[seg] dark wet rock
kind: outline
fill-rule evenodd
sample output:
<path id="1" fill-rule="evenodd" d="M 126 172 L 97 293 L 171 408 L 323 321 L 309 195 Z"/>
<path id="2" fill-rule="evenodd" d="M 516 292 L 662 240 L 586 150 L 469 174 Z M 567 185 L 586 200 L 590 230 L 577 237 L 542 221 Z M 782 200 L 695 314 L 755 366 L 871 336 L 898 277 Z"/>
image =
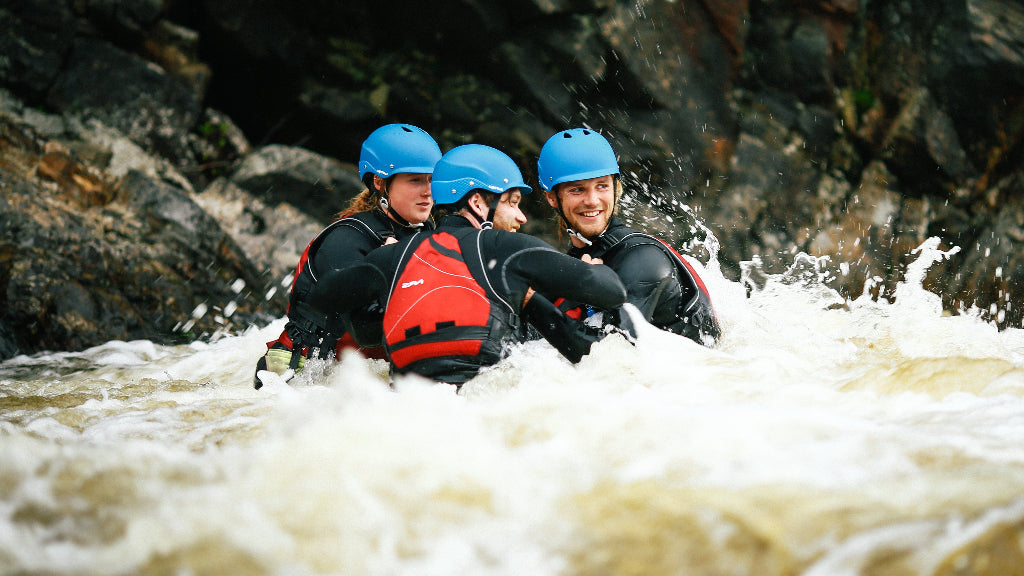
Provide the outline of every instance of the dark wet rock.
<path id="1" fill-rule="evenodd" d="M 278 145 L 271 145 L 259 149 L 246 157 L 230 177 L 231 183 L 272 205 L 281 202 L 291 204 L 325 224 L 330 222 L 336 214 L 348 205 L 351 199 L 364 189 L 358 178 L 356 167 L 302 148 Z"/>
<path id="2" fill-rule="evenodd" d="M 194 198 L 205 211 L 215 218 L 220 225 L 235 241 L 258 270 L 271 281 L 267 290 L 287 291 L 299 259 L 308 244 L 324 227 L 323 223 L 287 203 L 269 204 L 233 184 L 230 180 L 222 178 L 214 182 Z M 268 305 L 268 312 L 283 314 L 283 309 L 274 311 Z"/>
<path id="3" fill-rule="evenodd" d="M 202 109 L 194 93 L 176 79 L 157 66 L 101 40 L 82 38 L 74 43 L 67 63 L 49 91 L 47 101 L 56 111 L 94 118 L 123 132 L 148 151 L 181 164 L 194 164 L 187 136 L 199 119 Z"/>
<path id="4" fill-rule="evenodd" d="M 894 120 L 889 131 L 882 144 L 882 157 L 890 169 L 906 183 L 908 193 L 918 196 L 930 195 L 937 196 L 949 190 L 959 182 L 964 182 L 975 172 L 969 164 L 967 156 L 960 144 L 958 135 L 950 118 L 937 107 L 926 88 L 914 92 Z"/>
<path id="5" fill-rule="evenodd" d="M 80 349 L 115 339 L 152 339 L 166 342 L 181 341 L 266 321 L 271 317 L 263 310 L 266 279 L 243 254 L 231 237 L 193 200 L 191 192 L 177 182 L 131 170 L 119 179 L 84 163 L 63 144 L 50 140 L 8 116 L 0 116 L 0 188 L 3 192 L 0 214 L 0 277 L 4 298 L 0 329 L 5 336 L 4 350 L 24 353 L 46 350 Z"/>
<path id="6" fill-rule="evenodd" d="M 212 109 L 205 109 L 195 130 L 187 135 L 189 144 L 197 163 L 195 166 L 184 168 L 187 174 L 199 189 L 210 180 L 215 179 L 233 171 L 239 162 L 252 153 L 252 146 L 245 135 L 225 113 Z"/>
<path id="7" fill-rule="evenodd" d="M 41 0 L 37 2 L 5 2 L 0 5 L 0 55 L 0 75 L 4 84 L 22 93 L 27 100 L 39 100 L 61 71 L 74 39 L 75 20 L 71 10 L 64 0 Z"/>
<path id="8" fill-rule="evenodd" d="M 108 37 L 125 42 L 136 42 L 142 39 L 151 27 L 158 21 L 164 10 L 164 0 L 82 0 L 76 8 L 93 24 Z"/>

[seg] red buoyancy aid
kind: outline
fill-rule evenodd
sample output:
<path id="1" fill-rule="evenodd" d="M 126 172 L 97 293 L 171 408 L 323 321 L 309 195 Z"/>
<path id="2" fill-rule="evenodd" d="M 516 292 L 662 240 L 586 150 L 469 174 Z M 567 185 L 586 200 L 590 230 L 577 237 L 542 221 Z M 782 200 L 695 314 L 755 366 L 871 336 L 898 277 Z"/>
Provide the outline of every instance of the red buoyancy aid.
<path id="1" fill-rule="evenodd" d="M 501 321 L 502 315 L 485 288 L 473 276 L 463 256 L 458 237 L 446 232 L 437 232 L 429 236 L 416 247 L 404 263 L 393 283 L 383 319 L 385 341 L 393 365 L 399 371 L 418 361 L 455 357 L 474 358 L 474 363 L 482 366 L 496 363 L 500 358 L 501 334 L 509 326 Z"/>

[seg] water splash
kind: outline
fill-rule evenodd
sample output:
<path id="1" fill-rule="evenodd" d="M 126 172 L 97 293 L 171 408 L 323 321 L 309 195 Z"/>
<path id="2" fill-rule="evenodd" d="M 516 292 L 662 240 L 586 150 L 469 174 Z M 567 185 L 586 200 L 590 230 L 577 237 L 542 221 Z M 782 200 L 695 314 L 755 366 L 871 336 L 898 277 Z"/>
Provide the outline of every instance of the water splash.
<path id="1" fill-rule="evenodd" d="M 925 312 L 942 314 L 942 302 L 940 297 L 922 288 L 928 269 L 933 265 L 947 259 L 960 251 L 960 247 L 954 247 L 947 251 L 939 250 L 940 239 L 936 237 L 931 237 L 911 252 L 919 255 L 917 259 L 908 265 L 904 281 L 897 284 L 894 293 L 894 300 L 900 307 L 913 307 Z"/>

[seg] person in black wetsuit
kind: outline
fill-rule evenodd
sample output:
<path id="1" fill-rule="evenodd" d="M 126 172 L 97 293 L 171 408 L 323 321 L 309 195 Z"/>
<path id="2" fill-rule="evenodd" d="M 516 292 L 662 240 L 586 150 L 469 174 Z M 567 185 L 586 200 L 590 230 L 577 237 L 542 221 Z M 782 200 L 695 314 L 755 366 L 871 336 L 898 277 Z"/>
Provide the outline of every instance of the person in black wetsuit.
<path id="1" fill-rule="evenodd" d="M 616 203 L 621 194 L 618 163 L 612 147 L 602 135 L 590 129 L 576 128 L 556 133 L 543 146 L 538 159 L 538 179 L 548 203 L 556 210 L 570 238 L 569 256 L 598 259 L 615 270 L 627 289 L 627 302 L 635 306 L 649 323 L 659 328 L 685 336 L 705 345 L 711 345 L 720 337 L 720 329 L 708 291 L 695 268 L 666 243 L 652 236 L 628 227 L 615 217 Z M 562 306 L 572 315 L 586 314 L 585 306 Z M 622 321 L 612 317 L 611 322 Z"/>
<path id="2" fill-rule="evenodd" d="M 435 166 L 431 188 L 440 216 L 436 230 L 423 232 L 370 253 L 362 265 L 326 274 L 309 299 L 312 305 L 328 313 L 347 313 L 365 303 L 370 307 L 347 316 L 347 327 L 360 344 L 384 343 L 394 374 L 414 373 L 459 386 L 508 354 L 510 344 L 519 341 L 519 329 L 523 318 L 543 318 L 555 308 L 549 303 L 552 297 L 565 296 L 601 309 L 620 307 L 627 294 L 622 283 L 610 267 L 589 264 L 563 254 L 538 238 L 493 228 L 518 208 L 507 201 L 515 194 L 531 192 L 515 163 L 506 154 L 487 146 L 472 144 L 452 148 Z M 558 339 L 563 332 L 548 324 L 540 333 Z M 561 350 L 565 342 L 553 342 Z"/>
<path id="3" fill-rule="evenodd" d="M 413 234 L 430 225 L 429 218 L 433 203 L 430 193 L 430 180 L 434 165 L 441 156 L 439 147 L 432 137 L 420 128 L 406 124 L 389 124 L 376 129 L 362 144 L 359 162 L 360 177 L 366 188 L 335 221 L 317 235 L 308 245 L 298 263 L 292 282 L 287 313 L 288 321 L 278 339 L 268 343 L 268 352 L 257 361 L 254 388 L 262 388 L 259 372 L 267 369 L 288 378 L 301 369 L 310 353 L 316 349 L 320 358 L 339 357 L 342 349 L 356 346 L 367 357 L 384 358 L 381 347 L 360 348 L 344 329 L 342 317 L 326 317 L 308 305 L 307 298 L 323 273 L 357 264 L 373 249 Z"/>

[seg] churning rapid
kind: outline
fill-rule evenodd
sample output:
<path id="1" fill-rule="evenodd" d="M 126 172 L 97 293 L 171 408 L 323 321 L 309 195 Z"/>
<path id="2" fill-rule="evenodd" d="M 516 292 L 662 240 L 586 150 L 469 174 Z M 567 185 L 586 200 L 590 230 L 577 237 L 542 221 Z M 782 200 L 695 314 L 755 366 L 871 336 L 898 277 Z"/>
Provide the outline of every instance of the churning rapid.
<path id="1" fill-rule="evenodd" d="M 148 342 L 113 342 L 82 352 L 18 357 L 0 364 L 0 574 L 662 575 L 1021 575 L 1024 554 L 1024 329 L 998 330 L 975 314 L 944 315 L 938 297 L 920 286 L 928 266 L 945 256 L 931 240 L 920 248 L 893 300 L 843 300 L 813 273 L 815 261 L 800 256 L 792 274 L 769 276 L 758 290 L 723 278 L 714 260 L 706 275 L 725 335 L 714 350 L 643 325 L 635 348 L 617 335 L 596 345 L 591 355 L 573 367 L 543 341 L 526 345 L 454 394 L 454 388 L 408 377 L 386 386 L 386 365 L 352 355 L 335 365 L 316 364 L 290 385 L 277 381 L 256 392 L 251 383 L 254 362 L 280 330 L 282 321 L 209 342 L 169 348 Z"/>

